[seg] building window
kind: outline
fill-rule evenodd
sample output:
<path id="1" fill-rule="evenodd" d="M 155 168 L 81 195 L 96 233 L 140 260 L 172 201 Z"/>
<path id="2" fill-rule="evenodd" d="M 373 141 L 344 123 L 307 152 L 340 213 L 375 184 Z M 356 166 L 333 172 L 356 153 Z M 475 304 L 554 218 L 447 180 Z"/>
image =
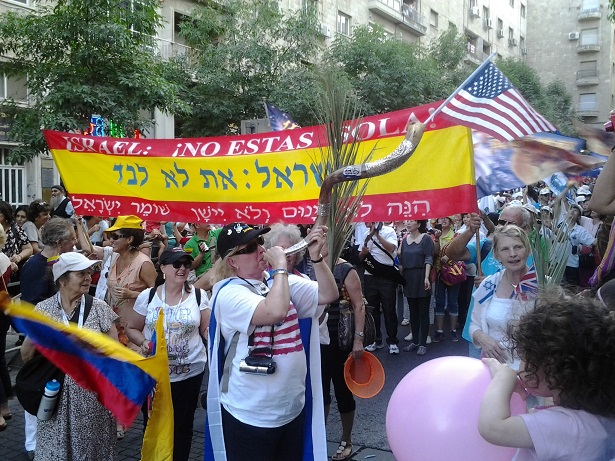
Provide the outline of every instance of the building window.
<path id="1" fill-rule="evenodd" d="M 580 7 L 581 12 L 585 12 L 598 11 L 600 6 L 599 4 L 599 0 L 583 0 L 581 4 L 581 9 Z"/>
<path id="2" fill-rule="evenodd" d="M 522 18 L 525 18 L 526 14 L 526 8 L 524 4 L 520 4 L 520 14 Z"/>
<path id="3" fill-rule="evenodd" d="M 430 25 L 435 28 L 439 27 L 438 26 L 438 13 L 432 9 L 431 11 L 430 9 Z"/>
<path id="4" fill-rule="evenodd" d="M 581 32 L 580 45 L 598 45 L 598 28 L 592 28 L 590 29 L 583 29 Z"/>
<path id="5" fill-rule="evenodd" d="M 514 0 L 509 0 L 509 3 L 510 7 L 514 8 Z"/>
<path id="6" fill-rule="evenodd" d="M 487 21 L 490 17 L 490 12 L 488 7 L 484 6 L 482 8 L 482 16 L 484 21 Z"/>
<path id="7" fill-rule="evenodd" d="M 337 32 L 346 36 L 350 36 L 351 28 L 350 22 L 351 18 L 350 16 L 338 11 L 337 22 Z"/>
<path id="8" fill-rule="evenodd" d="M 522 50 L 525 49 L 525 38 L 522 36 L 520 36 L 519 41 L 519 45 Z"/>
<path id="9" fill-rule="evenodd" d="M 513 29 L 509 27 L 508 30 L 508 37 L 511 42 L 514 38 L 514 31 Z"/>
<path id="10" fill-rule="evenodd" d="M 593 111 L 597 110 L 597 102 L 596 93 L 587 93 L 579 95 L 579 100 L 578 111 Z"/>
<path id="11" fill-rule="evenodd" d="M 16 102 L 26 103 L 28 99 L 27 94 L 26 78 L 23 76 L 12 76 L 0 75 L 0 99 L 12 99 Z"/>
<path id="12" fill-rule="evenodd" d="M 25 166 L 21 165 L 12 165 L 8 160 L 10 149 L 6 147 L 0 147 L 0 199 L 16 206 L 26 203 L 26 193 Z"/>
<path id="13" fill-rule="evenodd" d="M 582 61 L 580 64 L 580 69 L 577 75 L 577 79 L 590 78 L 595 78 L 598 76 L 597 69 L 597 63 L 596 59 L 591 61 Z"/>

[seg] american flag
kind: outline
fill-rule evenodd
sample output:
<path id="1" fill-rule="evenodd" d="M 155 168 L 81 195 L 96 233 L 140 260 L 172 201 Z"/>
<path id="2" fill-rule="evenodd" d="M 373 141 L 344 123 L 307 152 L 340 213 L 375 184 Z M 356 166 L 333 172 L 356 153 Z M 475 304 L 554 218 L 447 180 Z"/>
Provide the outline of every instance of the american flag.
<path id="1" fill-rule="evenodd" d="M 534 109 L 523 97 L 507 78 L 491 61 L 486 61 L 475 73 L 444 106 L 441 111 L 449 117 L 457 121 L 462 125 L 484 132 L 502 141 L 510 141 L 534 133 L 552 131 L 556 131 L 555 127 Z"/>
<path id="2" fill-rule="evenodd" d="M 279 131 L 292 129 L 301 128 L 286 112 L 281 110 L 269 102 L 265 101 L 265 108 L 268 118 L 270 122 L 270 126 L 272 131 Z"/>

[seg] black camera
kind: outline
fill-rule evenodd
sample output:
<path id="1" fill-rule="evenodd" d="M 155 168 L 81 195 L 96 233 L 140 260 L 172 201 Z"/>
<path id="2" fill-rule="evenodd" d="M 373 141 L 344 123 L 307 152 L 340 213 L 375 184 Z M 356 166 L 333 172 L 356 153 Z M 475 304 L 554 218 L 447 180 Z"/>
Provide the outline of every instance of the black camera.
<path id="1" fill-rule="evenodd" d="M 256 348 L 246 358 L 240 361 L 239 371 L 247 373 L 269 375 L 275 373 L 276 367 L 276 363 L 273 359 L 272 348 Z M 259 355 L 264 352 L 270 352 L 266 355 Z"/>

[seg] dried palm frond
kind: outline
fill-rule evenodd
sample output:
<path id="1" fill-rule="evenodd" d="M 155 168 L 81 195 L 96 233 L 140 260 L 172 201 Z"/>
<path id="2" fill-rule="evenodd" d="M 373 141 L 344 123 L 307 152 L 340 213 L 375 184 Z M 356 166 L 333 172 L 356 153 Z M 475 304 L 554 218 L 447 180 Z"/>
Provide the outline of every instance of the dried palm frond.
<path id="1" fill-rule="evenodd" d="M 541 235 L 536 232 L 531 235 L 530 242 L 534 258 L 537 277 L 539 287 L 544 287 L 548 285 L 559 285 L 562 280 L 570 251 L 569 235 L 575 225 L 571 214 L 566 214 L 565 219 L 558 225 L 553 225 L 550 232 L 546 232 Z M 556 201 L 554 208 L 554 216 L 559 218 L 561 211 L 561 201 Z"/>
<path id="2" fill-rule="evenodd" d="M 348 136 L 352 128 L 359 126 L 361 119 L 358 101 L 347 80 L 339 71 L 333 68 L 327 68 L 322 71 L 320 78 L 321 90 L 317 104 L 317 115 L 321 124 L 324 125 L 327 139 L 318 139 L 323 168 L 319 168 L 321 182 L 326 176 L 342 167 L 370 161 L 374 149 L 360 159 L 360 139 L 356 136 Z M 329 229 L 328 234 L 328 262 L 331 268 L 339 257 L 347 240 L 352 232 L 352 221 L 356 215 L 369 180 L 343 182 L 336 185 L 332 191 L 331 209 L 327 225 Z"/>

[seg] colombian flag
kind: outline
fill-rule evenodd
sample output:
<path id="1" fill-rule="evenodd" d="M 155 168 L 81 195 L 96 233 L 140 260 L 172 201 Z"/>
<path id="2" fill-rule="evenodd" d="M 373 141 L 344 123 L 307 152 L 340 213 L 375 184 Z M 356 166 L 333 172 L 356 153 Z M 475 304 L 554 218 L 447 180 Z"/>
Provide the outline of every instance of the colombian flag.
<path id="1" fill-rule="evenodd" d="M 6 294 L 0 300 L 0 309 L 10 316 L 18 329 L 26 334 L 36 345 L 38 351 L 84 388 L 95 393 L 100 403 L 110 411 L 119 423 L 129 426 L 133 423 L 148 395 L 155 390 L 155 395 L 142 449 L 142 459 L 157 461 L 172 460 L 173 442 L 173 415 L 168 368 L 167 348 L 163 328 L 163 314 L 159 317 L 156 329 L 156 347 L 153 357 L 145 358 L 104 334 L 80 328 L 73 324 L 66 325 L 55 321 L 41 313 L 34 311 L 33 306 L 23 302 L 19 305 L 11 302 Z"/>

